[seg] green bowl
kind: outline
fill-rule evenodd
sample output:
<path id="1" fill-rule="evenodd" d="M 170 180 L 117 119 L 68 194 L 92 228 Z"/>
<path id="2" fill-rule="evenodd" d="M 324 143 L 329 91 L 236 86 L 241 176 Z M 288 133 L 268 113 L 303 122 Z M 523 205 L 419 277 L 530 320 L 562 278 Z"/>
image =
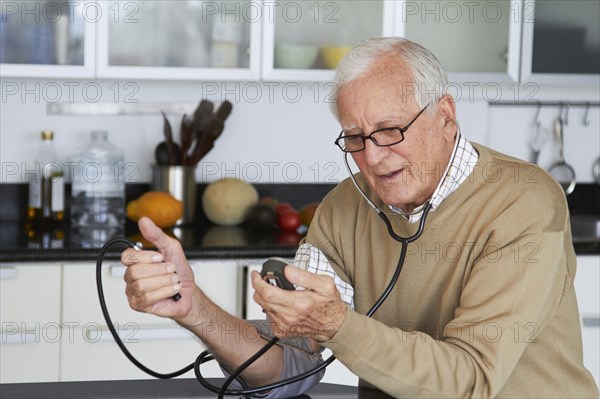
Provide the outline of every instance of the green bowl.
<path id="1" fill-rule="evenodd" d="M 274 64 L 275 68 L 281 68 L 304 69 L 311 68 L 317 57 L 319 49 L 317 46 L 305 45 L 295 45 L 288 44 L 284 45 L 279 45 L 275 46 L 274 59 Z"/>

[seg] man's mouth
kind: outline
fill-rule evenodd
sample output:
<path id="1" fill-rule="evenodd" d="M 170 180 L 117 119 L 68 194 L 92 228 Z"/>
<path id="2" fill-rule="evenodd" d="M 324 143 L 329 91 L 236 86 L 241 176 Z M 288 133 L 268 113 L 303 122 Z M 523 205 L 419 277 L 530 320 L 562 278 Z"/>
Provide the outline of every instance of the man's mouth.
<path id="1" fill-rule="evenodd" d="M 378 179 L 382 182 L 385 183 L 391 182 L 401 175 L 403 168 L 387 173 L 383 174 L 377 174 Z"/>

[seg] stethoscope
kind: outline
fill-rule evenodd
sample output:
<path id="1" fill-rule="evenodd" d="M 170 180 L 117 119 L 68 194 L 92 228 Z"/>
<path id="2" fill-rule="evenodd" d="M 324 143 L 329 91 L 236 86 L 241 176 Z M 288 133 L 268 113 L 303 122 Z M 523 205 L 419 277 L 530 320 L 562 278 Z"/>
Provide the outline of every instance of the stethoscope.
<path id="1" fill-rule="evenodd" d="M 214 360 L 214 356 L 207 350 L 203 351 L 194 362 L 177 371 L 165 374 L 156 372 L 143 365 L 131 354 L 123 343 L 115 329 L 108 312 L 103 291 L 101 270 L 104 257 L 110 246 L 119 243 L 123 243 L 137 250 L 141 250 L 141 244 L 125 238 L 115 238 L 106 242 L 100 250 L 96 261 L 96 280 L 99 300 L 103 315 L 111 334 L 121 350 L 128 359 L 144 372 L 156 378 L 165 379 L 175 378 L 193 369 L 196 377 L 201 384 L 210 391 L 218 394 L 218 398 L 222 399 L 225 395 L 249 396 L 255 394 L 262 393 L 297 382 L 321 371 L 336 359 L 333 354 L 322 363 L 312 369 L 292 377 L 273 383 L 257 387 L 249 388 L 239 376 L 247 368 L 271 348 L 278 341 L 277 337 L 272 338 L 268 343 L 234 371 L 230 375 L 220 387 L 211 384 L 202 376 L 200 367 L 203 363 Z M 443 175 L 429 200 L 408 215 L 422 213 L 417 230 L 412 236 L 404 237 L 396 234 L 389 219 L 381 209 L 369 199 L 356 180 L 349 164 L 347 157 L 348 153 L 344 153 L 344 161 L 352 181 L 361 195 L 377 213 L 386 225 L 389 235 L 396 241 L 401 243 L 401 251 L 395 271 L 384 291 L 365 316 L 371 317 L 385 301 L 394 287 L 399 277 L 405 261 L 408 245 L 416 240 L 422 235 L 427 217 L 432 207 L 432 202 L 437 196 L 448 175 L 449 170 L 455 159 L 460 139 L 460 129 L 456 120 L 457 132 L 452 153 Z M 236 390 L 227 388 L 235 379 L 245 388 Z M 180 299 L 174 296 L 174 300 Z"/>

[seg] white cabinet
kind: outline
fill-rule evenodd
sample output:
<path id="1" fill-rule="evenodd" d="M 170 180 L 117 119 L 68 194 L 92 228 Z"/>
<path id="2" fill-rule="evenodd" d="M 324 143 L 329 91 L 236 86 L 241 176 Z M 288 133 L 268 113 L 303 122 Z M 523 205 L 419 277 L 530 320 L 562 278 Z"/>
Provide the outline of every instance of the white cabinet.
<path id="1" fill-rule="evenodd" d="M 88 78 L 94 76 L 95 64 L 95 22 L 101 19 L 98 2 L 86 1 L 55 1 L 43 0 L 34 2 L 14 2 L 4 1 L 0 3 L 0 62 L 3 76 L 38 77 Z"/>
<path id="2" fill-rule="evenodd" d="M 521 80 L 525 82 L 550 83 L 592 84 L 596 86 L 600 84 L 599 72 L 600 68 L 600 25 L 597 20 L 600 13 L 600 2 L 584 0 L 556 1 L 525 0 L 523 14 L 523 38 L 521 64 Z"/>
<path id="3" fill-rule="evenodd" d="M 67 263 L 21 263 L 0 265 L 1 322 L 2 326 L 0 381 L 6 383 L 44 381 L 71 381 L 152 378 L 131 363 L 119 349 L 107 327 L 100 308 L 96 287 L 95 262 L 71 262 Z M 192 363 L 205 348 L 198 338 L 169 319 L 149 315 L 131 310 L 125 297 L 123 276 L 126 266 L 107 261 L 102 271 L 104 292 L 110 316 L 121 338 L 132 354 L 146 366 L 160 373 L 170 373 Z M 222 260 L 206 261 L 191 261 L 197 283 L 218 305 L 231 314 L 238 315 L 239 292 L 237 278 L 237 262 Z M 218 363 L 212 362 L 201 367 L 206 377 L 222 377 Z M 193 371 L 184 375 L 192 378 Z"/>
<path id="4" fill-rule="evenodd" d="M 114 78 L 184 80 L 204 79 L 217 80 L 258 80 L 260 76 L 260 45 L 262 9 L 260 2 L 241 0 L 233 2 L 163 1 L 123 1 L 101 2 L 103 14 L 111 17 L 101 19 L 98 24 L 97 78 Z"/>
<path id="5" fill-rule="evenodd" d="M 61 297 L 61 264 L 20 263 L 18 264 L 0 264 L 0 318 L 2 326 L 0 348 L 0 382 L 4 383 L 13 382 L 58 381 L 58 358 L 61 333 L 60 301 Z"/>
<path id="6" fill-rule="evenodd" d="M 131 379 L 151 378 L 128 360 L 115 343 L 107 327 L 101 312 L 96 292 L 95 273 L 95 263 L 76 263 L 64 264 L 63 325 L 60 356 L 60 381 Z M 169 373 L 180 369 L 193 362 L 205 347 L 195 336 L 168 319 L 133 311 L 128 305 L 124 291 L 125 285 L 123 277 L 126 267 L 119 263 L 106 262 L 103 268 L 103 288 L 109 314 L 122 340 L 133 355 L 146 366 L 159 373 Z M 197 284 L 223 309 L 235 315 L 238 301 L 236 264 L 232 261 L 190 261 Z M 220 369 L 216 363 L 212 362 L 201 369 L 206 377 L 222 377 Z M 190 378 L 194 372 L 188 372 L 184 376 Z"/>
<path id="7" fill-rule="evenodd" d="M 264 30 L 262 43 L 263 53 L 262 76 L 264 80 L 293 81 L 330 81 L 333 77 L 333 69 L 339 60 L 352 46 L 363 38 L 394 35 L 395 2 L 378 0 L 315 0 L 313 1 L 289 2 L 265 1 L 263 6 L 270 17 L 263 19 Z"/>
<path id="8" fill-rule="evenodd" d="M 199 1 L 146 1 L 136 0 L 43 2 L 2 2 L 0 13 L 0 60 L 3 76 L 186 80 L 330 81 L 333 76 L 332 69 L 353 44 L 364 38 L 382 36 L 400 36 L 416 41 L 431 50 L 448 70 L 451 82 L 461 83 L 509 83 L 516 82 L 559 83 L 592 83 L 598 86 L 599 27 L 597 18 L 600 8 L 598 1 L 581 0 L 561 1 L 517 0 L 492 0 L 455 2 L 394 0 L 318 0 L 306 1 L 244 0 L 215 2 Z"/>
<path id="9" fill-rule="evenodd" d="M 591 372 L 600 387 L 600 291 L 599 287 L 600 283 L 600 255 L 579 255 L 577 258 L 577 270 L 575 278 L 575 288 L 578 301 L 581 318 L 584 358 L 584 363 L 587 369 Z"/>
<path id="10" fill-rule="evenodd" d="M 397 34 L 417 42 L 433 52 L 448 72 L 450 80 L 456 82 L 515 82 L 519 80 L 522 0 L 487 0 L 476 2 L 404 1 L 398 3 L 399 10 Z"/>
<path id="11" fill-rule="evenodd" d="M 151 379 L 152 377 L 139 369 L 127 359 L 115 342 L 107 329 L 90 324 L 82 328 L 78 327 L 62 334 L 60 358 L 60 381 L 112 380 L 129 379 Z M 127 348 L 135 358 L 147 367 L 159 373 L 170 373 L 178 370 L 194 362 L 197 356 L 206 349 L 204 345 L 190 333 L 174 324 L 170 327 L 153 327 L 131 324 L 119 326 L 120 336 Z M 223 377 L 217 363 L 212 363 L 202 368 L 204 375 L 208 377 Z M 193 371 L 189 371 L 181 377 L 188 378 L 193 378 Z"/>

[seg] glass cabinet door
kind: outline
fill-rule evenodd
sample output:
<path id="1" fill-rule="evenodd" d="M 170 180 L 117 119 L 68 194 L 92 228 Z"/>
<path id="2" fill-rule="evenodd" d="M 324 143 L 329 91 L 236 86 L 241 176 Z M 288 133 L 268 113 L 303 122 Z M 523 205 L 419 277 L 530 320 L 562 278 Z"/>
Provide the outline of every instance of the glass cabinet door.
<path id="1" fill-rule="evenodd" d="M 589 83 L 595 82 L 598 86 L 600 73 L 600 23 L 598 18 L 600 14 L 600 2 L 585 0 L 557 1 L 536 1 L 528 0 L 525 4 L 524 12 L 523 69 L 523 79 L 542 82 L 556 82 L 557 76 L 562 81 Z"/>
<path id="2" fill-rule="evenodd" d="M 433 52 L 448 72 L 452 81 L 476 80 L 481 81 L 517 81 L 519 77 L 520 19 L 521 2 L 513 0 L 483 0 L 478 2 L 468 1 L 403 1 L 400 11 L 402 23 L 398 35 L 414 41 Z"/>
<path id="3" fill-rule="evenodd" d="M 365 38 L 376 37 L 393 34 L 394 2 L 375 0 L 312 0 L 310 1 L 278 2 L 264 2 L 264 8 L 270 10 L 270 18 L 265 21 L 263 44 L 264 57 L 263 66 L 263 78 L 275 80 L 329 80 L 333 75 L 333 70 L 341 58 L 348 52 L 352 45 Z"/>
<path id="4" fill-rule="evenodd" d="M 99 26 L 99 76 L 178 79 L 199 78 L 243 79 L 258 78 L 259 52 L 257 41 L 260 33 L 260 24 L 256 22 L 260 8 L 255 3 L 248 0 L 213 2 L 194 0 L 132 1 L 111 1 L 104 5 L 108 17 L 107 22 Z"/>
<path id="5" fill-rule="evenodd" d="M 0 1 L 0 61 L 3 76 L 44 77 L 93 77 L 93 64 L 94 20 L 98 16 L 86 1 L 68 1 L 60 2 L 44 0 L 32 2 L 16 2 Z"/>
<path id="6" fill-rule="evenodd" d="M 484 0 L 476 2 L 468 1 L 403 1 L 401 15 L 402 25 L 398 34 L 422 45 L 433 52 L 448 72 L 451 80 L 462 81 L 466 79 L 482 81 L 517 81 L 519 77 L 520 22 L 521 2 L 513 0 Z"/>

